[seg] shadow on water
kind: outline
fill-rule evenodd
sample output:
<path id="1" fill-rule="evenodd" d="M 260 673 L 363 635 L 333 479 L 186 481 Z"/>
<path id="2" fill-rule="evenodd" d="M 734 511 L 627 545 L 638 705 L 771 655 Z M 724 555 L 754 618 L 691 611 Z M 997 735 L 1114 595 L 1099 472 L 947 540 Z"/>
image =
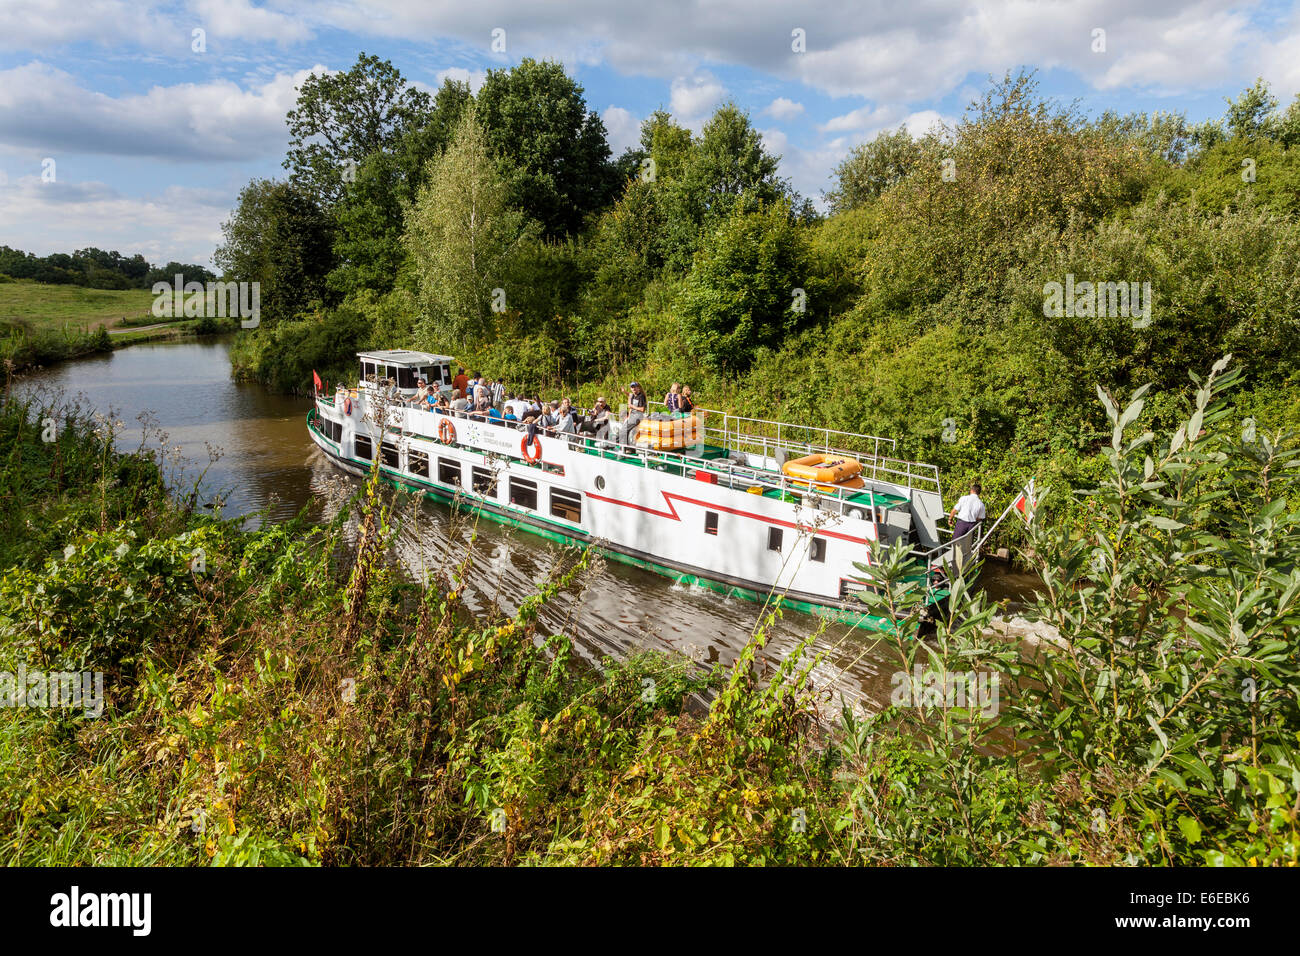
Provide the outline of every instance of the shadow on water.
<path id="1" fill-rule="evenodd" d="M 221 450 L 221 458 L 208 470 L 200 490 L 205 499 L 222 494 L 224 515 L 265 515 L 268 521 L 287 520 L 315 501 L 327 517 L 341 481 L 353 488 L 359 481 L 336 470 L 309 439 L 304 420 L 311 404 L 309 399 L 273 394 L 258 385 L 232 381 L 226 340 L 144 344 L 33 373 L 17 386 L 20 392 L 37 387 L 80 395 L 101 412 L 111 408 L 124 424 L 118 447 L 127 452 L 139 448 L 141 433 L 136 417 L 148 411 L 188 465 L 182 484 L 193 481 L 209 461 L 209 445 Z M 589 660 L 646 649 L 677 650 L 705 663 L 730 663 L 746 644 L 761 613 L 760 605 L 693 586 L 681 585 L 651 572 L 606 560 L 594 582 L 576 599 L 567 595 L 546 607 L 541 620 L 546 629 L 570 633 L 579 652 Z M 414 575 L 464 553 L 473 536 L 474 564 L 464 597 L 471 610 L 514 612 L 565 558 L 559 548 L 543 539 L 484 520 L 453 520 L 450 507 L 422 499 L 415 508 L 403 501 L 397 550 L 403 563 Z M 897 661 L 880 637 L 793 611 L 784 611 L 772 630 L 764 655 L 775 661 L 814 633 L 813 651 L 827 654 L 812 675 L 834 706 L 842 699 L 874 709 L 888 700 Z M 1015 600 L 1029 584 L 991 561 L 983 576 L 991 596 Z"/>

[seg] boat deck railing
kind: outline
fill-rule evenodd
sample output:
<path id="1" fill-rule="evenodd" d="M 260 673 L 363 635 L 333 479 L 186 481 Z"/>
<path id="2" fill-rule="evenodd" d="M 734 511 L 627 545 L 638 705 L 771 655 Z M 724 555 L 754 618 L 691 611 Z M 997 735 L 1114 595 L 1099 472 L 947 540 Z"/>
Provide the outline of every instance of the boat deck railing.
<path id="1" fill-rule="evenodd" d="M 555 435 L 579 450 L 650 468 L 670 467 L 714 473 L 718 482 L 731 488 L 761 486 L 764 494 L 788 500 L 791 495 L 842 502 L 840 512 L 855 507 L 875 510 L 879 503 L 878 485 L 889 485 L 899 489 L 941 492 L 937 466 L 881 454 L 897 447 L 894 439 L 737 416 L 709 409 L 696 409 L 694 414 L 703 419 L 700 442 L 681 451 L 663 451 L 580 434 Z M 812 489 L 807 482 L 786 476 L 780 468 L 778 450 L 788 459 L 817 452 L 854 458 L 861 464 L 864 488 L 850 488 L 818 483 Z M 387 422 L 389 429 L 434 438 L 439 415 L 495 423 L 462 410 L 426 410 L 393 401 L 387 404 Z M 515 422 L 499 422 L 501 427 L 523 428 Z M 757 457 L 764 466 L 749 465 L 750 456 Z M 880 509 L 877 518 L 882 521 L 888 506 Z M 720 425 L 709 425 L 711 419 L 721 419 Z M 737 453 L 746 458 L 745 463 L 735 460 Z M 665 408 L 662 404 L 651 402 L 652 407 Z"/>
<path id="2" fill-rule="evenodd" d="M 890 438 L 746 417 L 700 408 L 705 417 L 704 438 L 729 450 L 759 457 L 779 472 L 781 461 L 816 453 L 853 458 L 860 462 L 864 481 L 893 484 L 911 490 L 915 488 L 940 493 L 938 466 L 895 457 L 889 454 L 896 448 L 896 441 Z M 720 425 L 709 424 L 713 419 L 720 419 Z"/>

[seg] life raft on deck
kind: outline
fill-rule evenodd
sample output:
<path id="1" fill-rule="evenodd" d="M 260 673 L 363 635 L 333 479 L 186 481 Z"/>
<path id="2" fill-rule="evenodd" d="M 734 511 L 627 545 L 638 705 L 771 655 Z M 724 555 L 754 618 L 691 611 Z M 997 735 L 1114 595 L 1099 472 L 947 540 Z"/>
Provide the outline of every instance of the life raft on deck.
<path id="1" fill-rule="evenodd" d="M 860 475 L 862 468 L 859 462 L 851 458 L 826 454 L 813 454 L 797 459 L 785 462 L 782 466 L 782 471 L 786 476 L 803 480 L 798 483 L 826 487 L 863 487 L 863 481 Z"/>
<path id="2" fill-rule="evenodd" d="M 693 414 L 689 414 L 683 417 L 663 420 L 651 419 L 642 419 L 637 427 L 634 443 L 639 446 L 647 446 L 654 451 L 665 451 L 676 450 L 699 443 L 700 437 L 700 418 Z"/>

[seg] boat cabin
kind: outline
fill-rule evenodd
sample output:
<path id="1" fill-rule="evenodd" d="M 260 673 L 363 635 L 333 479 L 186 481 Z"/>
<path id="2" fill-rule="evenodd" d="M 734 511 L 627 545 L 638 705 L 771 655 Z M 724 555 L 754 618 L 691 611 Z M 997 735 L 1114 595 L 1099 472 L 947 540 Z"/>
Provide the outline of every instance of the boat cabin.
<path id="1" fill-rule="evenodd" d="M 363 388 L 371 388 L 386 384 L 395 385 L 401 395 L 408 397 L 415 393 L 417 381 L 422 378 L 432 386 L 450 392 L 454 375 L 455 361 L 452 357 L 405 350 L 381 350 L 358 353 L 359 365 L 359 380 Z"/>

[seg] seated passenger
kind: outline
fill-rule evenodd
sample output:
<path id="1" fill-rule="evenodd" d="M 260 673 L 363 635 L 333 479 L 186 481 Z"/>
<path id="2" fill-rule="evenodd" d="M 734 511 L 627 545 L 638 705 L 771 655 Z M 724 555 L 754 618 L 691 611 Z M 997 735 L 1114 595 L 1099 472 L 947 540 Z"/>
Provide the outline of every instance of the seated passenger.
<path id="1" fill-rule="evenodd" d="M 490 406 L 487 411 L 487 417 L 489 421 L 498 424 L 503 423 L 505 419 L 501 411 L 494 406 Z"/>
<path id="2" fill-rule="evenodd" d="M 573 433 L 577 430 L 574 413 L 570 400 L 565 398 L 553 413 L 555 420 L 555 431 L 560 434 Z"/>
<path id="3" fill-rule="evenodd" d="M 679 402 L 678 409 L 681 413 L 687 414 L 693 412 L 695 407 L 692 398 L 692 393 L 689 386 L 684 386 L 682 390 Z"/>
<path id="4" fill-rule="evenodd" d="M 603 396 L 597 399 L 589 417 L 580 424 L 578 429 L 580 433 L 589 434 L 597 438 L 602 438 L 608 435 L 610 424 L 610 410 Z"/>

